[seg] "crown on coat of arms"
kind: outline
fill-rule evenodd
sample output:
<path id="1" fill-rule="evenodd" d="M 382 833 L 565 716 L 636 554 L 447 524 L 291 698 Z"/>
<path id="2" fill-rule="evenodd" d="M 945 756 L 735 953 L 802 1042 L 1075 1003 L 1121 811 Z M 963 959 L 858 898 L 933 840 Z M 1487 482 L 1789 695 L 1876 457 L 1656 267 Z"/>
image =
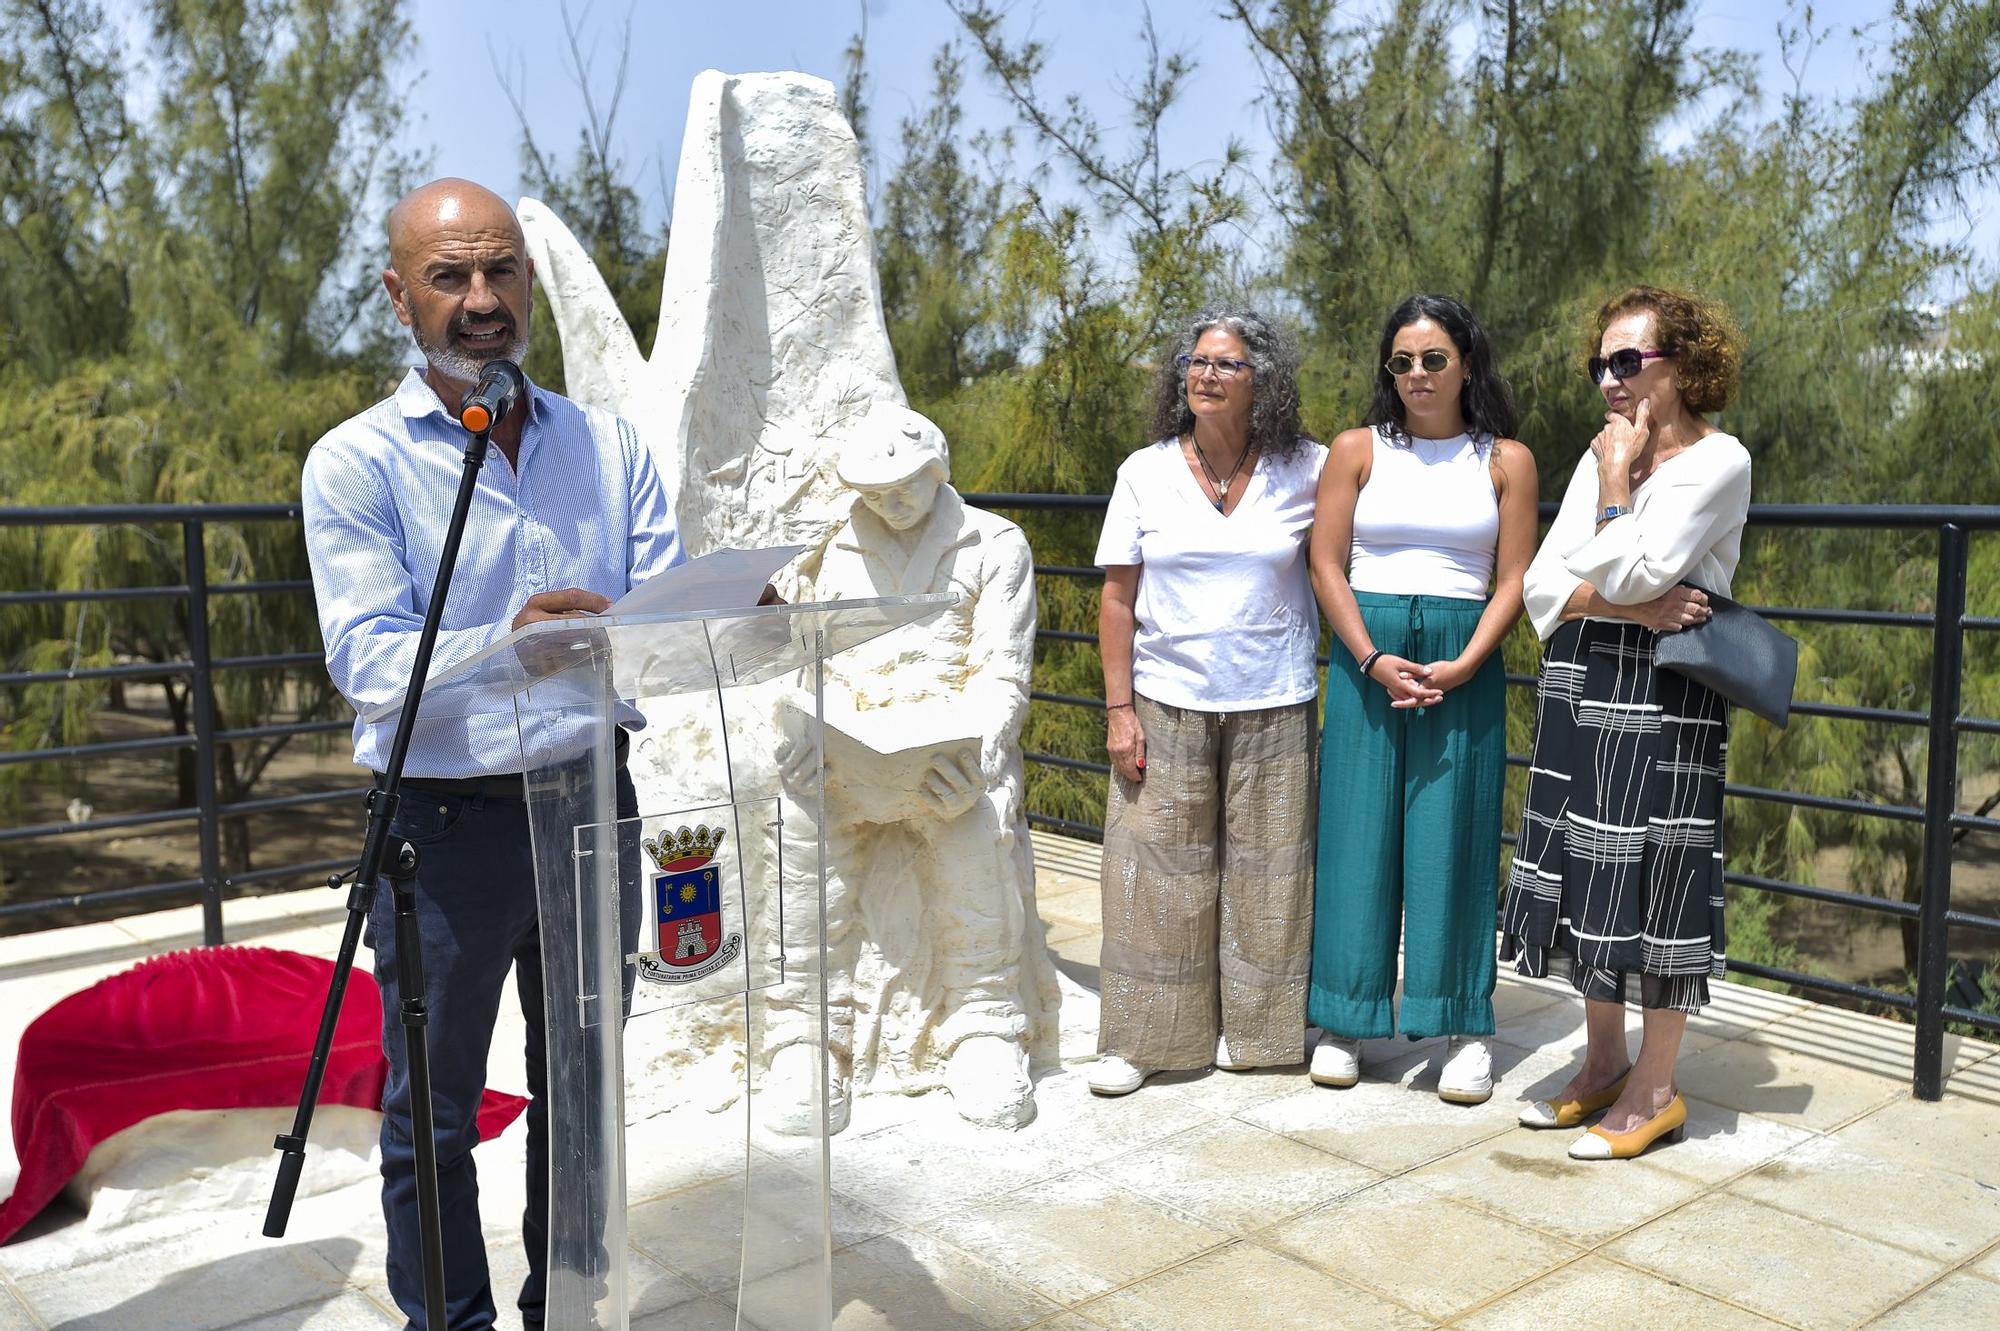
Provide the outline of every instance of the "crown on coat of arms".
<path id="1" fill-rule="evenodd" d="M 656 838 L 648 838 L 641 844 L 659 869 L 666 872 L 678 872 L 708 864 L 725 838 L 725 830 L 719 827 L 696 826 L 692 828 L 685 826 Z"/>

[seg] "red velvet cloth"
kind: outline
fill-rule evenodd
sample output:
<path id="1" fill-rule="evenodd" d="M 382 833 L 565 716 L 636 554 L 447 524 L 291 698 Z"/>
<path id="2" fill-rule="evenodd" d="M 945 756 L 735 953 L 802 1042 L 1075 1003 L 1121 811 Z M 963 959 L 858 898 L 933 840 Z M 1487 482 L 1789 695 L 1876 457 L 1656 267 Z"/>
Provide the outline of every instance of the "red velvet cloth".
<path id="1" fill-rule="evenodd" d="M 148 1117 L 172 1110 L 286 1106 L 298 1101 L 333 968 L 332 961 L 274 949 L 225 946 L 161 955 L 60 1001 L 31 1023 L 22 1037 L 15 1074 L 11 1129 L 22 1171 L 13 1193 L 0 1208 L 0 1244 L 11 1238 L 62 1190 L 98 1143 Z M 372 975 L 356 969 L 350 977 L 319 1101 L 379 1110 L 388 1067 L 381 1051 L 382 1003 Z M 525 1098 L 487 1090 L 477 1122 L 483 1140 L 498 1134 L 527 1106 Z"/>

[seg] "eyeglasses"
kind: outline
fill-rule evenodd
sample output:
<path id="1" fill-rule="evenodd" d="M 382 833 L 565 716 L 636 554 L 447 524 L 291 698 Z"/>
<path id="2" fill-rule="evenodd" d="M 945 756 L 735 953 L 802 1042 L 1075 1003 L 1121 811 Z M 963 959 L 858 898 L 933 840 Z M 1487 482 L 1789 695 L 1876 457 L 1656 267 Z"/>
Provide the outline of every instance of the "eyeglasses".
<path id="1" fill-rule="evenodd" d="M 1672 353 L 1665 351 L 1644 351 L 1634 348 L 1622 348 L 1612 352 L 1607 356 L 1592 356 L 1587 362 L 1587 371 L 1593 384 L 1599 383 L 1607 369 L 1616 378 L 1622 381 L 1636 376 L 1641 372 L 1646 361 L 1671 357 Z"/>
<path id="2" fill-rule="evenodd" d="M 1252 369 L 1251 363 L 1243 360 L 1223 357 L 1213 358 L 1197 355 L 1182 354 L 1176 358 L 1176 365 L 1189 377 L 1198 377 L 1211 372 L 1220 379 L 1226 380 L 1233 379 L 1239 374 Z"/>
<path id="3" fill-rule="evenodd" d="M 1383 365 L 1393 377 L 1401 377 L 1410 373 L 1419 363 L 1425 371 L 1433 374 L 1440 373 L 1452 362 L 1452 357 L 1444 350 L 1433 348 L 1423 352 L 1420 359 L 1407 353 L 1400 352 L 1392 355 Z"/>

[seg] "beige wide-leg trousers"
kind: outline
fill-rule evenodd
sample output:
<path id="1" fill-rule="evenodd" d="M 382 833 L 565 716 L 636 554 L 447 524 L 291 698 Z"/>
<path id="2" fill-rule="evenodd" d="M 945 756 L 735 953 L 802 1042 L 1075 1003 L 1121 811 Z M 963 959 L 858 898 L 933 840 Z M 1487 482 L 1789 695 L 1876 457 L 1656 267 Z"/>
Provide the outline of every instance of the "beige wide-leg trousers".
<path id="1" fill-rule="evenodd" d="M 1103 925 L 1099 1051 L 1159 1071 L 1206 1067 L 1215 1059 L 1218 1034 L 1226 1036 L 1232 1060 L 1255 1065 L 1295 1064 L 1304 1058 L 1305 1001 L 1310 963 L 1315 816 L 1310 703 L 1224 714 L 1179 709 L 1136 696 L 1134 707 L 1147 742 L 1145 776 L 1138 783 L 1111 776 L 1102 865 Z"/>

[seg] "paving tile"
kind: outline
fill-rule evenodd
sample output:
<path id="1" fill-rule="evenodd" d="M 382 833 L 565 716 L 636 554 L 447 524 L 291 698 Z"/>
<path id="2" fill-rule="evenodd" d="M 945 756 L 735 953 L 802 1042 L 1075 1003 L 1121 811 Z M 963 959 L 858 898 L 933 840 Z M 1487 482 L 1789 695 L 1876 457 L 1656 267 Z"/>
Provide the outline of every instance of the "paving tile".
<path id="1" fill-rule="evenodd" d="M 1231 1235 L 1085 1170 L 1045 1181 L 976 1206 L 933 1218 L 923 1228 L 957 1247 L 973 1253 L 1063 1305 L 1106 1292 L 1228 1241 Z"/>
<path id="2" fill-rule="evenodd" d="M 1780 1324 L 1659 1277 L 1592 1255 L 1555 1271 L 1454 1324 L 1466 1331 L 1548 1331 L 1552 1328 L 1610 1328 L 1644 1326 L 1649 1331 L 1777 1331 Z"/>
<path id="3" fill-rule="evenodd" d="M 1816 1006 L 1784 1020 L 1759 1029 L 1754 1036 L 1759 1043 L 1814 1057 L 1828 1066 L 1874 1073 L 1908 1088 L 1911 1081 L 1915 1039 L 1915 1026 L 1832 1007 Z M 1974 1064 L 1993 1054 L 1992 1046 L 1947 1033 L 1943 1043 L 1943 1066 L 1948 1072 Z"/>
<path id="4" fill-rule="evenodd" d="M 1243 1235 L 1382 1180 L 1382 1173 L 1235 1119 L 1215 1121 L 1094 1167 L 1095 1174 L 1177 1208 L 1208 1225 Z"/>
<path id="5" fill-rule="evenodd" d="M 1935 1331 L 1939 1328 L 2000 1326 L 2000 1283 L 1972 1274 L 1958 1273 L 1949 1276 L 1898 1305 L 1869 1325 L 1869 1331 Z"/>
<path id="6" fill-rule="evenodd" d="M 1261 1240 L 1336 1277 L 1437 1319 L 1448 1319 L 1580 1256 L 1580 1248 L 1452 1202 L 1411 1179 L 1393 1180 L 1271 1228 Z"/>
<path id="7" fill-rule="evenodd" d="M 1243 1120 L 1386 1173 L 1397 1173 L 1453 1152 L 1505 1130 L 1511 1120 L 1444 1103 L 1434 1095 L 1410 1091 L 1397 1084 L 1366 1080 L 1345 1091 L 1308 1085 L 1301 1091 L 1251 1107 L 1239 1115 Z"/>
<path id="8" fill-rule="evenodd" d="M 739 1323 L 734 1311 L 720 1303 L 704 1299 L 644 1315 L 634 1314 L 629 1323 L 630 1331 L 739 1331 Z M 742 1331 L 758 1331 L 755 1327 L 745 1323 Z"/>
<path id="9" fill-rule="evenodd" d="M 1837 1137 L 1811 1141 L 1732 1183 L 1729 1191 L 1819 1222 L 1953 1264 L 1974 1256 L 2000 1237 L 2000 1186 L 1902 1161 L 1889 1161 L 1849 1148 Z M 1988 1170 L 2000 1174 L 2000 1165 L 1988 1160 Z"/>
<path id="10" fill-rule="evenodd" d="M 1056 893 L 1037 892 L 1037 910 L 1043 920 L 1049 924 L 1052 931 L 1058 922 L 1083 926 L 1101 932 L 1101 889 L 1096 882 L 1076 885 L 1062 884 L 1067 890 Z"/>
<path id="11" fill-rule="evenodd" d="M 1570 1160 L 1566 1153 L 1575 1131 L 1536 1131 L 1517 1127 L 1504 1136 L 1461 1151 L 1407 1176 L 1443 1195 L 1575 1242 L 1596 1242 L 1638 1225 L 1700 1194 L 1703 1186 L 1644 1161 L 1590 1162 Z M 1686 1150 L 1686 1143 L 1658 1150 Z"/>
<path id="12" fill-rule="evenodd" d="M 1977 1262 L 1971 1264 L 1970 1269 L 1991 1279 L 2000 1281 L 2000 1247 L 1996 1247 Z"/>
<path id="13" fill-rule="evenodd" d="M 1015 1331 L 1061 1311 L 1055 1303 L 963 1251 L 920 1232 L 905 1230 L 883 1236 L 834 1254 L 834 1328 L 841 1331 Z M 796 1312 L 805 1302 L 815 1273 L 804 1268 L 764 1278 L 745 1290 L 742 1306 L 748 1318 L 759 1326 L 785 1331 L 802 1324 Z"/>
<path id="14" fill-rule="evenodd" d="M 1817 1131 L 1828 1131 L 1905 1093 L 1906 1082 L 1873 1070 L 1831 1064 L 1817 1056 L 1763 1043 L 1760 1038 L 1748 1038 L 1720 1044 L 1681 1060 L 1676 1074 L 1680 1089 L 1688 1095 Z"/>
<path id="15" fill-rule="evenodd" d="M 359 1291 L 347 1291 L 320 1304 L 292 1308 L 239 1323 L 231 1323 L 228 1331 L 394 1331 L 405 1324 L 404 1317 Z"/>
<path id="16" fill-rule="evenodd" d="M 1943 1269 L 1941 1265 L 1883 1244 L 1844 1233 L 1734 1195 L 1714 1193 L 1610 1244 L 1607 1255 L 1812 1331 L 1853 1326 L 1889 1308 Z"/>
<path id="17" fill-rule="evenodd" d="M 851 1139 L 844 1133 L 837 1139 L 832 1158 L 832 1181 L 836 1192 L 906 1223 L 916 1223 L 1067 1172 L 1072 1166 L 1048 1151 L 1013 1140 L 1008 1132 L 940 1124 L 933 1119 L 902 1124 Z"/>
<path id="18" fill-rule="evenodd" d="M 1088 1319 L 1080 1313 L 1072 1312 L 1065 1312 L 1033 1324 L 1031 1331 L 1103 1331 L 1103 1324 Z"/>
<path id="19" fill-rule="evenodd" d="M 1924 1102 L 1911 1097 L 1895 1099 L 1836 1133 L 1835 1141 L 1878 1157 L 1968 1175 L 1993 1186 L 2000 1186 L 2000 1066 L 1988 1060 L 1950 1077 L 1939 1102 Z"/>
<path id="20" fill-rule="evenodd" d="M 328 1265 L 321 1245 L 250 1246 L 217 1260 L 212 1255 L 223 1246 L 212 1232 L 200 1238 L 156 1247 L 145 1261 L 117 1260 L 29 1277 L 16 1284 L 23 1301 L 48 1325 L 71 1331 L 131 1331 L 135 1328 L 188 1328 L 223 1326 L 292 1308 L 332 1301 L 341 1295 L 348 1264 Z M 229 1291 L 228 1322 L 218 1321 L 218 1291 Z"/>
<path id="21" fill-rule="evenodd" d="M 1689 1097 L 1685 1142 L 1652 1150 L 1643 1158 L 1646 1165 L 1707 1185 L 1718 1184 L 1780 1156 L 1803 1144 L 1820 1138 L 1805 1128 Z"/>
<path id="22" fill-rule="evenodd" d="M 34 1319 L 15 1291 L 9 1286 L 0 1286 L 0 1331 L 41 1331 L 42 1324 Z"/>
<path id="23" fill-rule="evenodd" d="M 149 955 L 149 949 L 115 923 L 108 921 L 0 937 L 0 983 L 61 974 L 66 987 L 35 986 L 37 991 L 45 994 L 44 1005 L 67 993 L 86 986 L 91 981 L 69 984 L 73 969 L 104 970 L 114 973 Z"/>
<path id="24" fill-rule="evenodd" d="M 807 1177 L 780 1165 L 758 1173 L 748 1201 L 754 1225 L 747 1251 L 744 1238 L 745 1190 L 740 1177 L 711 1182 L 633 1207 L 628 1217 L 628 1239 L 632 1245 L 710 1294 L 734 1290 L 740 1280 L 755 1280 L 810 1259 L 817 1239 L 818 1191 Z M 845 1247 L 897 1228 L 890 1217 L 835 1193 L 830 1200 L 834 1247 Z"/>
<path id="25" fill-rule="evenodd" d="M 1350 1286 L 1291 1257 L 1251 1243 L 1237 1243 L 1202 1256 L 1085 1305 L 1084 1312 L 1093 1322 L 1115 1331 L 1216 1331 L 1253 1325 L 1261 1331 L 1322 1331 L 1333 1326 L 1348 1331 L 1415 1331 L 1432 1323 L 1412 1312 Z"/>
<path id="26" fill-rule="evenodd" d="M 1009 1150 L 1015 1143 L 1045 1151 L 1061 1160 L 1065 1170 L 1106 1160 L 1216 1120 L 1215 1113 L 1146 1086 L 1129 1096 L 1101 1097 L 1088 1090 L 1088 1063 L 1046 1075 L 1036 1083 L 1037 1117 L 1032 1123 L 1009 1137 Z"/>

